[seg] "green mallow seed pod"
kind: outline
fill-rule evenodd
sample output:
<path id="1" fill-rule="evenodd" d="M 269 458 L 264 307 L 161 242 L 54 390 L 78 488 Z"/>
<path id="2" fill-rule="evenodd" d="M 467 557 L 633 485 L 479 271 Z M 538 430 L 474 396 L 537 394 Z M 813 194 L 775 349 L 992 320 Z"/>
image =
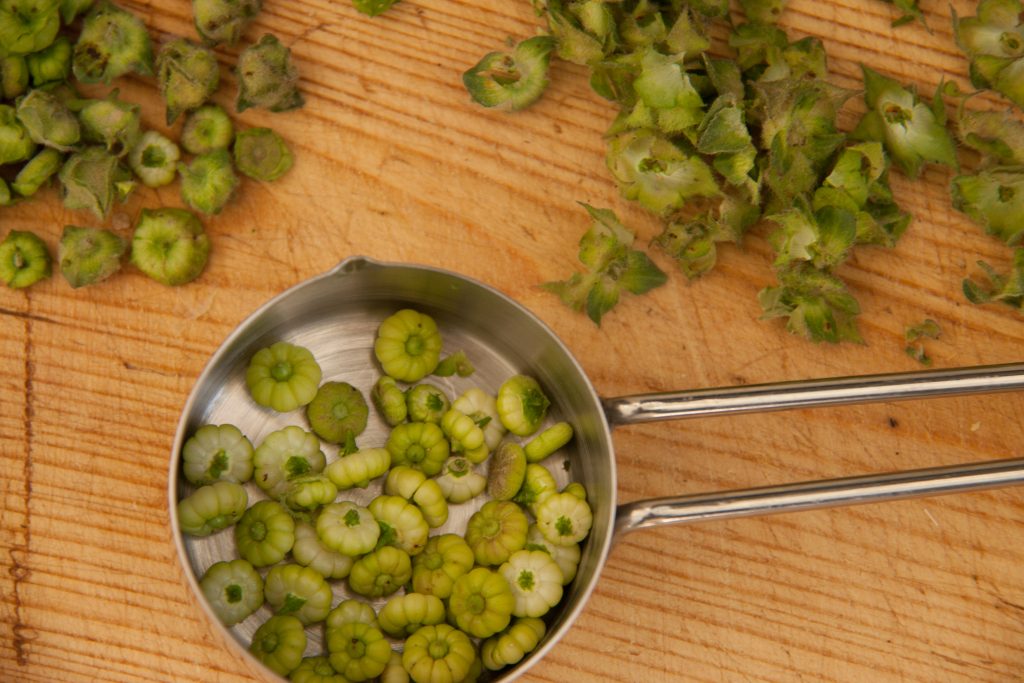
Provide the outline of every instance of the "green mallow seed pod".
<path id="1" fill-rule="evenodd" d="M 38 88 L 32 90 L 17 101 L 16 112 L 18 120 L 24 125 L 34 142 L 65 152 L 71 151 L 80 140 L 81 132 L 79 121 L 72 111 L 52 92 Z"/>
<path id="2" fill-rule="evenodd" d="M 0 165 L 16 163 L 29 159 L 36 149 L 36 144 L 25 127 L 17 118 L 15 109 L 10 106 L 0 104 Z"/>
<path id="3" fill-rule="evenodd" d="M 157 78 L 160 91 L 166 105 L 166 120 L 168 124 L 173 123 L 181 113 L 198 108 L 216 91 L 219 83 L 219 66 L 215 54 L 208 48 L 197 45 L 183 38 L 177 38 L 165 44 L 160 50 L 156 59 Z"/>
<path id="4" fill-rule="evenodd" d="M 199 276 L 207 263 L 210 247 L 209 240 L 199 219 L 187 210 L 176 208 L 143 209 L 133 234 L 130 261 L 141 271 L 156 281 L 169 286 L 178 286 L 190 282 Z"/>
<path id="5" fill-rule="evenodd" d="M 82 127 L 83 139 L 87 142 L 99 143 L 104 145 L 108 152 L 120 157 L 128 153 L 138 141 L 141 135 L 140 106 L 117 99 L 117 90 L 110 97 L 100 100 L 92 100 L 83 106 L 78 115 Z"/>
<path id="6" fill-rule="evenodd" d="M 128 162 L 130 167 L 143 184 L 152 188 L 168 185 L 175 179 L 177 172 L 177 165 L 180 158 L 180 151 L 178 145 L 157 131 L 146 131 L 131 149 L 128 156 Z"/>
<path id="7" fill-rule="evenodd" d="M 60 27 L 60 19 L 57 3 L 53 0 L 6 0 L 0 3 L 0 54 L 9 55 L 25 55 L 44 49 L 53 42 Z"/>
<path id="8" fill-rule="evenodd" d="M 30 74 L 33 85 L 37 87 L 53 82 L 66 80 L 70 72 L 72 49 L 70 41 L 65 36 L 60 36 L 49 46 L 43 50 L 30 54 L 25 57 L 26 64 Z"/>
<path id="9" fill-rule="evenodd" d="M 69 25 L 80 15 L 89 9 L 93 4 L 94 0 L 60 0 L 59 7 L 61 19 L 65 25 Z"/>
<path id="10" fill-rule="evenodd" d="M 58 247 L 58 260 L 61 273 L 71 286 L 75 288 L 96 283 L 108 278 L 120 269 L 122 258 L 127 249 L 128 241 L 110 230 L 88 227 L 69 226 L 64 228 Z"/>
<path id="11" fill-rule="evenodd" d="M 180 145 L 190 154 L 199 155 L 218 149 L 225 149 L 230 146 L 234 137 L 234 126 L 227 112 L 221 106 L 210 103 L 202 106 L 189 113 L 184 122 L 179 138 Z"/>
<path id="12" fill-rule="evenodd" d="M 0 59 L 0 99 L 13 100 L 27 91 L 30 77 L 27 63 L 24 57 L 17 55 L 12 55 Z"/>
<path id="13" fill-rule="evenodd" d="M 72 70 L 76 78 L 83 83 L 108 82 L 131 71 L 145 75 L 153 75 L 153 64 L 152 47 L 147 29 L 141 20 L 131 13 L 106 0 L 86 14 L 78 40 L 75 44 L 72 61 Z"/>
<path id="14" fill-rule="evenodd" d="M 463 83 L 472 99 L 483 106 L 516 111 L 524 109 L 539 99 L 549 84 L 548 74 L 551 52 L 555 46 L 555 40 L 549 35 L 540 35 L 519 42 L 510 52 L 492 52 L 486 55 L 474 66 L 463 74 Z"/>
<path id="15" fill-rule="evenodd" d="M 66 208 L 74 210 L 89 210 L 100 220 L 105 219 L 116 200 L 123 201 L 134 187 L 129 170 L 122 165 L 117 157 L 111 154 L 101 147 L 93 146 L 74 153 L 66 160 L 59 173 L 63 203 Z"/>
<path id="16" fill-rule="evenodd" d="M 23 197 L 27 197 L 32 195 L 55 174 L 59 171 L 63 162 L 63 155 L 57 150 L 50 148 L 44 148 L 24 165 L 11 183 L 11 189 L 17 194 Z"/>
<path id="17" fill-rule="evenodd" d="M 0 207 L 11 205 L 14 200 L 11 193 L 11 190 L 6 181 L 0 178 Z"/>
<path id="18" fill-rule="evenodd" d="M 238 133 L 233 144 L 234 161 L 238 171 L 256 180 L 273 181 L 285 174 L 293 166 L 293 155 L 285 142 L 279 135 L 269 128 L 253 128 Z"/>
<path id="19" fill-rule="evenodd" d="M 213 45 L 224 43 L 231 45 L 237 43 L 246 27 L 259 13 L 262 7 L 262 0 L 192 0 L 193 14 L 197 31 L 206 44 Z"/>
<path id="20" fill-rule="evenodd" d="M 234 170 L 230 153 L 226 150 L 220 149 L 196 157 L 190 164 L 179 163 L 178 169 L 181 175 L 181 195 L 186 204 L 193 209 L 209 215 L 219 213 L 230 199 L 239 183 L 239 179 Z"/>
<path id="21" fill-rule="evenodd" d="M 297 87 L 298 73 L 291 61 L 290 49 L 286 47 L 272 34 L 265 34 L 259 42 L 246 48 L 239 56 L 236 70 L 239 86 L 236 108 L 239 113 L 251 107 L 265 108 L 274 112 L 288 111 L 300 107 L 304 104 L 304 99 Z"/>
<path id="22" fill-rule="evenodd" d="M 45 242 L 32 232 L 27 231 L 11 230 L 0 245 L 0 280 L 10 288 L 18 289 L 27 287 L 51 275 L 52 267 L 51 257 Z"/>

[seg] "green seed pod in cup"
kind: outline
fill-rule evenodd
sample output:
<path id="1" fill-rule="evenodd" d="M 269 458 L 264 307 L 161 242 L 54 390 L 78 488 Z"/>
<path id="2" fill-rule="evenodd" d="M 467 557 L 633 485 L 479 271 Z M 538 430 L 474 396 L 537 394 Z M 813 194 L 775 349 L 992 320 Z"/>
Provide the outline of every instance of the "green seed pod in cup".
<path id="1" fill-rule="evenodd" d="M 291 60 L 291 50 L 286 47 L 272 34 L 265 34 L 258 43 L 248 46 L 239 56 L 236 68 L 239 90 L 236 102 L 236 108 L 239 113 L 251 107 L 264 108 L 274 112 L 282 112 L 301 107 L 305 100 L 297 88 L 298 72 Z"/>
<path id="2" fill-rule="evenodd" d="M 72 72 L 81 83 L 109 83 L 114 79 L 130 72 L 146 75 L 153 75 L 153 58 L 152 47 L 147 28 L 137 16 L 107 0 L 105 0 L 93 8 L 85 17 L 78 40 L 75 45 L 72 60 Z"/>
<path id="3" fill-rule="evenodd" d="M 141 135 L 140 109 L 138 105 L 118 100 L 116 90 L 106 99 L 88 101 L 77 114 L 81 123 L 83 139 L 88 142 L 103 144 L 107 151 L 119 157 L 127 153 L 138 141 Z"/>
<path id="4" fill-rule="evenodd" d="M 234 172 L 231 157 L 227 150 L 219 149 L 196 157 L 190 164 L 179 163 L 178 169 L 181 176 L 180 190 L 183 201 L 193 209 L 209 215 L 219 213 L 231 198 L 239 182 L 238 176 Z"/>
<path id="5" fill-rule="evenodd" d="M 52 44 L 43 50 L 27 55 L 25 60 L 33 85 L 37 87 L 53 82 L 66 80 L 70 72 L 72 49 L 70 41 L 66 37 L 60 36 Z"/>
<path id="6" fill-rule="evenodd" d="M 13 289 L 25 288 L 50 276 L 52 269 L 52 260 L 48 249 L 44 241 L 33 233 L 28 231 L 11 230 L 0 244 L 0 281 Z"/>
<path id="7" fill-rule="evenodd" d="M 24 125 L 33 141 L 64 152 L 71 151 L 81 139 L 81 129 L 77 117 L 55 94 L 46 90 L 37 88 L 32 90 L 18 100 L 16 106 L 17 119 Z"/>
<path id="8" fill-rule="evenodd" d="M 168 124 L 173 123 L 181 113 L 198 108 L 215 92 L 219 84 L 219 65 L 213 51 L 183 38 L 178 38 L 167 43 L 160 50 L 156 59 L 157 78 L 161 95 L 166 105 L 166 120 Z"/>
<path id="9" fill-rule="evenodd" d="M 160 283 L 171 286 L 183 285 L 195 279 L 204 269 L 208 259 L 210 247 L 209 240 L 199 219 L 187 210 L 176 208 L 143 209 L 133 234 L 131 248 L 131 262 L 144 273 Z"/>
<path id="10" fill-rule="evenodd" d="M 101 147 L 93 146 L 74 153 L 66 160 L 59 173 L 64 207 L 75 210 L 89 210 L 100 220 L 106 219 L 115 201 L 123 201 L 131 192 L 134 186 L 130 171 L 120 163 L 119 159 Z"/>
<path id="11" fill-rule="evenodd" d="M 106 280 L 121 268 L 121 260 L 127 249 L 129 242 L 112 231 L 98 228 L 73 226 L 68 225 L 64 228 L 58 247 L 58 261 L 61 273 L 72 287 L 76 288 Z"/>
<path id="12" fill-rule="evenodd" d="M 233 45 L 239 41 L 245 28 L 259 13 L 262 7 L 262 0 L 193 0 L 192 9 L 197 32 L 206 44 L 213 45 L 222 43 Z"/>
<path id="13" fill-rule="evenodd" d="M 176 178 L 178 162 L 180 158 L 180 151 L 177 144 L 160 133 L 152 130 L 144 132 L 128 153 L 128 163 L 132 170 L 145 186 L 153 188 L 170 184 Z"/>
<path id="14" fill-rule="evenodd" d="M 6 0 L 0 4 L 0 52 L 6 55 L 25 55 L 44 49 L 54 41 L 60 27 L 60 19 L 57 3 L 52 0 Z"/>
<path id="15" fill-rule="evenodd" d="M 237 133 L 233 148 L 235 164 L 240 172 L 256 180 L 273 181 L 285 174 L 293 166 L 293 156 L 287 144 L 279 135 L 269 128 L 253 128 Z"/>
<path id="16" fill-rule="evenodd" d="M 179 138 L 180 146 L 190 154 L 199 155 L 219 149 L 225 149 L 230 146 L 234 137 L 234 125 L 226 111 L 220 105 L 209 103 L 189 112 L 184 122 Z"/>

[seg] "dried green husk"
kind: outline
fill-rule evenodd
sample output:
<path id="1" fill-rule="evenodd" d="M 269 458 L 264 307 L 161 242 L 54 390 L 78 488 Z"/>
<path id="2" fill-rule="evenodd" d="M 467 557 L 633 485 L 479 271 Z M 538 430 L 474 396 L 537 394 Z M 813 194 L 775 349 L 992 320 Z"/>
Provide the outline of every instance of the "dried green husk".
<path id="1" fill-rule="evenodd" d="M 234 46 L 240 40 L 247 26 L 262 10 L 262 0 L 192 0 L 192 8 L 195 26 L 199 35 L 207 45 L 225 44 Z"/>
<path id="2" fill-rule="evenodd" d="M 107 0 L 103 0 L 91 9 L 85 17 L 72 55 L 72 72 L 81 83 L 110 83 L 113 79 L 131 72 L 146 76 L 153 75 L 153 53 L 149 34 L 143 22 L 132 13 Z"/>
<path id="3" fill-rule="evenodd" d="M 98 220 L 104 220 L 108 215 L 115 201 L 122 201 L 133 191 L 134 185 L 130 171 L 122 165 L 118 157 L 99 146 L 90 146 L 72 154 L 64 163 L 59 172 L 62 199 L 65 207 L 74 210 L 89 210 Z"/>
<path id="4" fill-rule="evenodd" d="M 298 72 L 292 61 L 290 49 L 286 47 L 272 34 L 265 34 L 258 43 L 249 46 L 239 55 L 236 70 L 239 86 L 236 109 L 241 112 L 251 107 L 264 108 L 274 112 L 288 111 L 303 106 L 305 100 L 298 88 Z"/>
<path id="5" fill-rule="evenodd" d="M 181 113 L 196 109 L 205 103 L 216 90 L 219 84 L 219 65 L 216 57 L 211 49 L 195 44 L 185 38 L 177 38 L 163 45 L 157 54 L 156 67 L 158 86 L 166 106 L 166 120 L 168 125 L 173 123 Z"/>

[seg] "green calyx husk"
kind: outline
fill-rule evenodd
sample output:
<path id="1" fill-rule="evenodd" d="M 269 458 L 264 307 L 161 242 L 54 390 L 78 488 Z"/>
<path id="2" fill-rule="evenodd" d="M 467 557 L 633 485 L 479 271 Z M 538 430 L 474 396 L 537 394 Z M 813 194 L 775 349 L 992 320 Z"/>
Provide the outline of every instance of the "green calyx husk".
<path id="1" fill-rule="evenodd" d="M 982 0 L 977 4 L 976 15 L 960 18 L 953 11 L 953 25 L 955 42 L 968 59 L 970 82 L 977 88 L 994 90 L 1018 106 L 1024 106 L 1024 26 L 1020 18 L 1024 7 L 1020 0 Z"/>
<path id="2" fill-rule="evenodd" d="M 15 108 L 7 105 L 0 104 L 0 165 L 18 163 L 31 158 L 37 147 L 28 130 L 17 118 Z"/>
<path id="3" fill-rule="evenodd" d="M 119 100 L 115 89 L 106 99 L 88 101 L 82 105 L 78 113 L 78 117 L 82 127 L 82 137 L 85 142 L 102 144 L 108 152 L 120 157 L 128 153 L 138 141 L 141 135 L 140 106 Z"/>
<path id="4" fill-rule="evenodd" d="M 292 166 L 294 161 L 293 156 L 287 144 L 280 135 L 268 128 L 252 128 L 240 132 L 235 136 L 233 147 L 234 163 L 238 171 L 254 179 L 264 181 L 273 181 L 285 174 Z"/>
<path id="5" fill-rule="evenodd" d="M 583 204 L 594 221 L 592 226 L 580 240 L 579 259 L 587 271 L 572 274 L 567 280 L 544 283 L 543 287 L 558 296 L 567 305 L 576 310 L 585 310 L 589 318 L 599 325 L 602 318 L 619 300 L 622 290 L 634 294 L 642 294 L 663 284 L 668 277 L 644 252 L 631 248 L 635 237 L 619 220 L 611 210 L 599 209 Z"/>
<path id="6" fill-rule="evenodd" d="M 120 269 L 122 260 L 129 242 L 110 230 L 89 227 L 65 226 L 58 247 L 58 261 L 61 273 L 70 285 L 75 288 L 97 283 L 108 278 Z"/>
<path id="7" fill-rule="evenodd" d="M 210 243 L 200 220 L 187 210 L 175 208 L 143 209 L 133 232 L 130 261 L 141 271 L 156 281 L 166 285 L 177 286 L 189 283 L 200 275 L 207 263 L 210 247 Z"/>
<path id="8" fill-rule="evenodd" d="M 779 285 L 763 289 L 758 296 L 765 318 L 783 317 L 787 319 L 787 330 L 815 342 L 824 341 L 834 343 L 845 341 L 861 343 L 862 339 L 855 323 L 855 317 L 860 311 L 859 305 L 842 281 L 825 270 L 816 269 L 809 262 L 800 262 L 778 272 Z"/>
<path id="9" fill-rule="evenodd" d="M 181 178 L 181 195 L 184 202 L 193 209 L 209 215 L 218 214 L 231 198 L 239 182 L 233 167 L 231 156 L 226 149 L 218 149 L 196 157 L 188 164 L 180 163 L 178 167 Z"/>
<path id="10" fill-rule="evenodd" d="M 91 146 L 71 154 L 64 163 L 58 174 L 61 184 L 61 194 L 65 207 L 75 210 L 88 210 L 100 220 L 105 220 L 115 201 L 124 201 L 134 188 L 135 184 L 130 171 L 120 162 L 119 158 L 98 146 Z"/>
<path id="11" fill-rule="evenodd" d="M 985 304 L 995 302 L 1004 304 L 1018 310 L 1024 310 L 1024 248 L 1016 248 L 1013 253 L 1012 260 L 1006 273 L 1001 273 L 985 261 L 978 261 L 977 265 L 981 271 L 981 279 L 967 278 L 962 283 L 963 293 L 970 303 Z"/>
<path id="12" fill-rule="evenodd" d="M 218 105 L 210 103 L 202 106 L 188 113 L 183 124 L 179 140 L 181 147 L 191 154 L 198 155 L 218 149 L 225 149 L 230 146 L 234 138 L 234 125 L 230 117 L 224 109 Z"/>
<path id="13" fill-rule="evenodd" d="M 56 94 L 37 87 L 18 99 L 16 105 L 16 114 L 19 121 L 25 128 L 34 142 L 65 152 L 71 151 L 81 140 L 81 127 L 77 117 Z"/>
<path id="14" fill-rule="evenodd" d="M 107 0 L 103 0 L 91 9 L 85 17 L 72 55 L 72 72 L 81 83 L 110 83 L 113 79 L 131 72 L 143 75 L 153 75 L 153 52 L 149 35 L 143 22 L 132 13 Z"/>
<path id="15" fill-rule="evenodd" d="M 52 271 L 52 259 L 45 242 L 35 234 L 29 231 L 11 230 L 0 244 L 0 281 L 12 289 L 19 289 L 27 287 L 49 277 Z"/>
<path id="16" fill-rule="evenodd" d="M 159 89 L 166 105 L 166 120 L 169 125 L 173 123 L 181 113 L 195 109 L 203 105 L 216 90 L 219 84 L 219 65 L 216 57 L 211 49 L 195 44 L 185 38 L 176 38 L 162 46 L 156 57 L 156 72 Z"/>
<path id="17" fill-rule="evenodd" d="M 232 46 L 240 40 L 246 27 L 262 10 L 262 0 L 192 0 L 192 8 L 195 26 L 204 43 L 208 45 L 226 44 Z"/>
<path id="18" fill-rule="evenodd" d="M 929 318 L 915 325 L 908 326 L 904 334 L 906 345 L 904 350 L 906 354 L 923 365 L 928 366 L 932 365 L 932 359 L 928 354 L 924 344 L 925 340 L 937 340 L 941 334 L 941 328 L 935 320 Z"/>
<path id="19" fill-rule="evenodd" d="M 25 63 L 34 86 L 38 87 L 53 82 L 57 82 L 66 80 L 70 72 L 72 49 L 70 41 L 65 36 L 60 36 L 53 43 L 43 50 L 25 56 Z"/>
<path id="20" fill-rule="evenodd" d="M 245 48 L 239 56 L 236 68 L 239 90 L 236 102 L 236 111 L 241 112 L 251 107 L 264 108 L 274 112 L 282 112 L 301 107 L 304 103 L 304 98 L 298 88 L 298 72 L 291 59 L 291 50 L 286 47 L 272 34 L 265 34 L 260 41 Z"/>
<path id="21" fill-rule="evenodd" d="M 462 75 L 464 85 L 473 100 L 482 106 L 516 111 L 528 107 L 540 98 L 549 83 L 548 74 L 551 53 L 556 41 L 549 35 L 540 35 L 518 42 L 509 52 L 492 52 L 486 55 L 475 65 Z"/>

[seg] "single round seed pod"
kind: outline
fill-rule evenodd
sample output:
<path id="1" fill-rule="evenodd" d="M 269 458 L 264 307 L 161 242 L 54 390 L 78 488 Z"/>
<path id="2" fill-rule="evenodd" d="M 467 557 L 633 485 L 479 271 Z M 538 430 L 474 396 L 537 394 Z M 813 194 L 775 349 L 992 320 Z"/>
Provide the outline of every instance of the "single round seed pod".
<path id="1" fill-rule="evenodd" d="M 140 106 L 118 100 L 115 92 L 106 99 L 91 101 L 84 105 L 78 115 L 82 128 L 82 136 L 85 141 L 103 144 L 109 152 L 120 157 L 127 153 L 135 144 L 141 135 Z"/>
<path id="2" fill-rule="evenodd" d="M 174 122 L 181 113 L 198 108 L 215 92 L 219 84 L 219 65 L 213 51 L 183 38 L 177 38 L 165 44 L 160 50 L 156 59 L 157 80 L 161 95 L 166 105 L 166 120 L 168 125 Z"/>
<path id="3" fill-rule="evenodd" d="M 11 230 L 0 245 L 0 280 L 13 289 L 24 288 L 50 276 L 52 269 L 52 260 L 45 242 L 32 232 L 27 231 Z"/>
<path id="4" fill-rule="evenodd" d="M 107 0 L 103 0 L 85 16 L 79 36 L 74 48 L 72 59 L 72 73 L 82 83 L 106 83 L 129 72 L 134 72 L 144 75 L 153 75 L 153 61 L 152 46 L 146 26 L 138 17 Z"/>
<path id="5" fill-rule="evenodd" d="M 16 107 L 17 118 L 27 130 L 33 141 L 64 152 L 71 151 L 80 140 L 81 132 L 79 121 L 75 115 L 58 96 L 47 90 L 37 88 L 30 91 L 18 100 Z"/>
<path id="6" fill-rule="evenodd" d="M 0 59 L 0 99 L 13 100 L 27 91 L 30 79 L 27 63 L 24 57 L 19 55 L 10 55 Z"/>
<path id="7" fill-rule="evenodd" d="M 192 7 L 195 25 L 198 33 L 206 44 L 213 45 L 223 43 L 234 45 L 240 39 L 245 28 L 261 11 L 262 0 L 193 0 Z"/>
<path id="8" fill-rule="evenodd" d="M 38 87 L 51 82 L 66 80 L 70 72 L 72 48 L 69 39 L 61 35 L 52 44 L 43 50 L 30 54 L 25 57 L 26 64 L 34 86 Z"/>
<path id="9" fill-rule="evenodd" d="M 170 184 L 176 177 L 180 151 L 177 144 L 157 131 L 145 131 L 128 154 L 128 162 L 131 169 L 147 187 L 154 188 Z"/>
<path id="10" fill-rule="evenodd" d="M 57 2 L 35 2 L 31 0 L 9 0 L 0 5 L 4 9 L 0 14 L 0 44 L 3 48 L 4 54 L 15 55 L 25 55 L 43 50 L 53 42 L 60 28 L 60 19 Z"/>
<path id="11" fill-rule="evenodd" d="M 196 279 L 205 267 L 209 256 L 210 244 L 201 222 L 195 215 L 186 210 L 177 208 L 143 209 L 133 233 L 131 248 L 131 262 L 145 274 L 163 284 L 173 286 L 183 285 Z"/>
<path id="12" fill-rule="evenodd" d="M 181 178 L 180 190 L 183 201 L 193 209 L 209 215 L 219 213 L 231 198 L 239 182 L 238 176 L 234 172 L 231 156 L 227 150 L 220 149 L 195 157 L 190 164 L 179 163 L 178 168 Z"/>
<path id="13" fill-rule="evenodd" d="M 50 148 L 44 148 L 24 165 L 11 183 L 11 189 L 17 194 L 23 197 L 31 196 L 56 173 L 60 170 L 64 161 L 63 155 L 57 150 Z"/>
<path id="14" fill-rule="evenodd" d="M 257 180 L 272 181 L 280 177 L 293 166 L 293 156 L 285 141 L 275 132 L 268 128 L 253 128 L 237 133 L 233 147 L 235 164 L 238 170 L 248 176 Z"/>
<path id="15" fill-rule="evenodd" d="M 248 46 L 239 56 L 236 68 L 239 87 L 236 108 L 239 113 L 250 107 L 265 108 L 274 112 L 286 111 L 300 107 L 304 104 L 304 99 L 297 88 L 298 73 L 291 61 L 291 52 L 272 34 L 265 34 L 258 43 Z"/>
<path id="16" fill-rule="evenodd" d="M 365 430 L 368 418 L 368 404 L 357 388 L 346 382 L 332 381 L 321 385 L 312 401 L 306 406 L 306 414 L 312 431 L 323 440 L 332 443 L 339 444 L 357 436 Z"/>
<path id="17" fill-rule="evenodd" d="M 511 500 L 521 488 L 526 476 L 527 464 L 527 458 L 523 449 L 519 444 L 506 440 L 501 443 L 491 458 L 488 474 L 486 491 L 493 498 L 497 500 Z"/>
<path id="18" fill-rule="evenodd" d="M 188 113 L 181 130 L 179 141 L 181 147 L 191 154 L 200 155 L 218 149 L 225 149 L 230 146 L 234 137 L 234 126 L 227 112 L 219 105 L 210 103 L 202 106 Z"/>
<path id="19" fill-rule="evenodd" d="M 110 230 L 89 227 L 65 226 L 58 247 L 58 262 L 62 274 L 71 286 L 75 288 L 96 283 L 106 279 L 119 270 L 121 266 L 121 260 L 127 249 L 128 244 L 126 240 Z"/>
<path id="20" fill-rule="evenodd" d="M 123 201 L 134 187 L 130 171 L 120 163 L 119 159 L 101 147 L 93 146 L 74 153 L 65 161 L 59 172 L 62 198 L 65 207 L 74 210 L 90 210 L 100 221 L 106 218 L 115 200 Z"/>

